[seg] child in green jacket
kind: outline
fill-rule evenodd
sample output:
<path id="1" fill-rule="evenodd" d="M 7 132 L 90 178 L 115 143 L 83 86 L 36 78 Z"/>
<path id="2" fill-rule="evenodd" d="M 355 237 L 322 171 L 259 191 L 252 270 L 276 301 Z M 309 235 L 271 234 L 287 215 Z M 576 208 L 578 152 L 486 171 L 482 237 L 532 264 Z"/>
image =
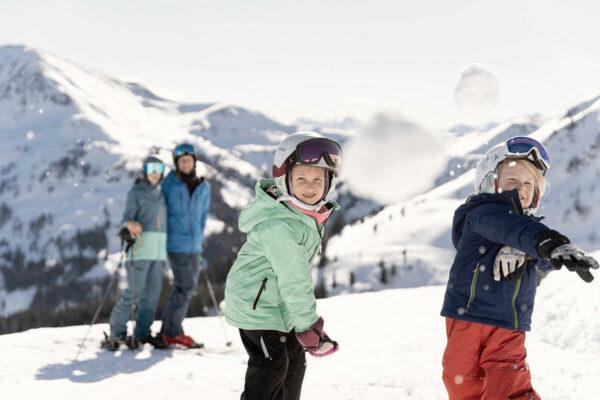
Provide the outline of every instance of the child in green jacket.
<path id="1" fill-rule="evenodd" d="M 326 198 L 334 190 L 334 180 L 338 174 L 341 163 L 341 148 L 337 143 L 313 132 L 299 132 L 285 137 L 276 150 L 273 168 L 273 180 L 259 180 L 256 186 L 256 197 L 240 215 L 239 222 L 240 230 L 248 235 L 227 278 L 225 294 L 226 307 L 225 316 L 228 322 L 239 329 L 242 341 L 249 356 L 243 399 L 299 399 L 306 366 L 305 351 L 316 357 L 328 356 L 338 350 L 338 344 L 329 338 L 323 330 L 323 320 L 317 313 L 310 264 L 319 251 L 325 222 L 333 210 L 339 209 L 338 204 Z"/>

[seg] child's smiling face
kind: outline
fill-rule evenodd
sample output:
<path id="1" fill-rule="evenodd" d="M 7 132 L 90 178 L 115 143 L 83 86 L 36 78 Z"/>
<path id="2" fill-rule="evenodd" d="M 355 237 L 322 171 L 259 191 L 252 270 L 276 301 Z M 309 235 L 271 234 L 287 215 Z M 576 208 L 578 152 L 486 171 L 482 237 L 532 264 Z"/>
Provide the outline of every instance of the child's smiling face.
<path id="1" fill-rule="evenodd" d="M 536 186 L 535 177 L 527 168 L 523 163 L 528 161 L 513 161 L 515 160 L 504 163 L 499 172 L 498 183 L 499 191 L 504 191 L 517 190 L 522 208 L 525 209 L 530 207 L 532 203 Z"/>
<path id="2" fill-rule="evenodd" d="M 298 164 L 293 167 L 290 175 L 292 194 L 298 199 L 307 204 L 313 205 L 319 202 L 323 197 L 325 189 L 325 170 L 324 168 L 307 165 Z"/>

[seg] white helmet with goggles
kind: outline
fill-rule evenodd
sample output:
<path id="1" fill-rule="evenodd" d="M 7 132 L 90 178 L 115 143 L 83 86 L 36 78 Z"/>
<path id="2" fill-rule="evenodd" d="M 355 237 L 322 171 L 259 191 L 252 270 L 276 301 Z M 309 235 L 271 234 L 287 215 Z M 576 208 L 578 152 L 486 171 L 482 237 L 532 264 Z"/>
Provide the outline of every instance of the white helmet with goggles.
<path id="1" fill-rule="evenodd" d="M 319 210 L 327 201 L 327 197 L 335 188 L 335 179 L 338 177 L 342 161 L 342 151 L 340 145 L 336 142 L 326 138 L 318 133 L 309 131 L 304 131 L 291 134 L 282 140 L 275 153 L 272 171 L 277 188 L 284 194 L 277 200 L 282 201 L 288 200 L 305 210 Z M 326 185 L 322 199 L 315 205 L 305 204 L 290 193 L 289 177 L 292 167 L 297 164 L 310 165 L 326 169 Z"/>
<path id="2" fill-rule="evenodd" d="M 536 140 L 529 137 L 518 136 L 520 137 L 513 137 L 491 148 L 478 163 L 476 169 L 476 173 L 474 185 L 476 193 L 496 193 L 498 182 L 498 167 L 500 163 L 508 159 L 512 159 L 516 160 L 521 159 L 527 160 L 540 170 L 544 177 L 550 167 L 550 162 L 547 150 L 541 143 Z M 534 215 L 539 206 L 539 202 L 543 194 L 538 192 L 536 187 L 533 201 L 528 213 Z"/>

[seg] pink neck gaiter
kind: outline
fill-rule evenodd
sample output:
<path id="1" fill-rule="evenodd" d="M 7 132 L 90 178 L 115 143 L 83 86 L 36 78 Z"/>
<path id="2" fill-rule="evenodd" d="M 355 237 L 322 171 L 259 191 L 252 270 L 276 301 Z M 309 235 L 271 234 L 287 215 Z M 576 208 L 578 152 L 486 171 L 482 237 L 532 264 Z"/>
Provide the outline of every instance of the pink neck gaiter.
<path id="1" fill-rule="evenodd" d="M 330 209 L 325 205 L 321 207 L 319 211 L 311 211 L 303 209 L 292 202 L 288 200 L 287 204 L 304 214 L 314 218 L 317 224 L 321 225 L 325 223 L 331 213 L 331 209 Z"/>

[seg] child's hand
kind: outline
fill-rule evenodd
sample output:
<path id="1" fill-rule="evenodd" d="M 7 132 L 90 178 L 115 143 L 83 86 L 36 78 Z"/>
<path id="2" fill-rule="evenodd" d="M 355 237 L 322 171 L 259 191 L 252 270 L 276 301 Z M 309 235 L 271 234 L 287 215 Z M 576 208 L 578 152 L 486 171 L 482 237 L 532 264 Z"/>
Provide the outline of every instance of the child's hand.
<path id="1" fill-rule="evenodd" d="M 324 331 L 323 332 L 324 321 L 320 316 L 318 319 L 309 330 L 301 333 L 297 333 L 296 336 L 299 342 L 305 350 L 315 357 L 324 357 L 335 353 L 339 347 L 337 342 L 330 339 Z"/>
<path id="2" fill-rule="evenodd" d="M 597 261 L 577 246 L 572 244 L 565 244 L 552 251 L 551 256 L 551 261 L 555 269 L 560 269 L 564 264 L 569 271 L 573 271 L 577 273 L 581 279 L 588 283 L 594 280 L 594 278 L 589 269 L 598 269 L 599 265 Z"/>
<path id="3" fill-rule="evenodd" d="M 497 254 L 494 263 L 493 273 L 495 282 L 503 278 L 511 282 L 515 282 L 520 278 L 521 278 L 525 270 L 524 266 L 526 265 L 526 254 L 519 250 L 505 245 Z"/>

